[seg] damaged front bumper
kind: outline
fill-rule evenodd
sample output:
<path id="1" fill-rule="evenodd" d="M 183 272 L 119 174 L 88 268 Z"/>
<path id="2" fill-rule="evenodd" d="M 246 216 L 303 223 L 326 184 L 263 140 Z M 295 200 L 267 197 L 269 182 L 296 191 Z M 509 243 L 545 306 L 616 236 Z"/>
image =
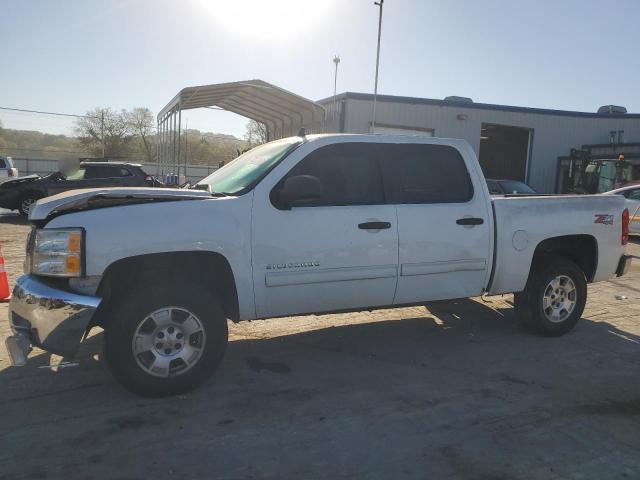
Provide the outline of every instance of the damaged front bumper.
<path id="1" fill-rule="evenodd" d="M 42 280 L 31 275 L 24 275 L 17 280 L 9 307 L 9 321 L 13 335 L 6 339 L 6 345 L 13 365 L 17 366 L 26 364 L 27 356 L 32 346 L 37 346 L 49 352 L 66 356 L 74 356 L 90 322 L 101 302 L 101 298 L 82 295 L 51 287 Z"/>

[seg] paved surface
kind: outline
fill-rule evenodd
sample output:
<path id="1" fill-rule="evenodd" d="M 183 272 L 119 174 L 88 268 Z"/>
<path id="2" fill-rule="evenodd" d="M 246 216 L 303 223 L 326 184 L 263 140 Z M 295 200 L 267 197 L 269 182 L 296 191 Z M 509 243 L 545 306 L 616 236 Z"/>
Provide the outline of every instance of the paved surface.
<path id="1" fill-rule="evenodd" d="M 84 478 L 118 479 L 169 478 L 194 479 L 270 478 L 585 479 L 640 479 L 640 269 L 636 268 L 627 278 L 590 286 L 590 298 L 584 318 L 572 333 L 556 340 L 533 336 L 519 328 L 512 313 L 510 296 L 433 304 L 429 306 L 344 315 L 312 316 L 231 325 L 231 343 L 220 371 L 200 389 L 182 397 L 154 400 L 139 398 L 122 390 L 99 363 L 101 334 L 95 334 L 84 343 L 77 367 L 56 368 L 60 358 L 36 350 L 28 367 L 11 368 L 4 350 L 0 348 L 0 479 Z M 0 241 L 4 244 L 11 280 L 20 272 L 27 226 L 14 216 L 0 216 Z M 6 304 L 0 304 L 0 337 L 7 335 Z M 640 247 L 632 244 L 630 251 L 640 255 Z"/>

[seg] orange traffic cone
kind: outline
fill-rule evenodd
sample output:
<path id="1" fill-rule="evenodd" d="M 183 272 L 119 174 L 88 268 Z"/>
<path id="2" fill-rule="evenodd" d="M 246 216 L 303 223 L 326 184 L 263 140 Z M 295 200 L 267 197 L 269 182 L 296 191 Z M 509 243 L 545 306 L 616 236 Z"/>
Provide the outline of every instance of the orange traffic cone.
<path id="1" fill-rule="evenodd" d="M 4 264 L 4 260 L 2 251 L 2 247 L 0 244 L 0 302 L 8 301 L 10 298 L 10 290 L 8 281 L 8 277 L 6 272 Z"/>

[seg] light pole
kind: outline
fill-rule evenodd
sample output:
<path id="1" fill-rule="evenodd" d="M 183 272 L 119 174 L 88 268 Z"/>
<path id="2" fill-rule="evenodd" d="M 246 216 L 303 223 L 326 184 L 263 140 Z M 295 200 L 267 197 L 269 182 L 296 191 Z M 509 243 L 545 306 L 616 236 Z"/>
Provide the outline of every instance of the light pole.
<path id="1" fill-rule="evenodd" d="M 379 0 L 373 4 L 379 7 L 379 21 L 378 32 L 377 49 L 376 62 L 375 79 L 374 90 L 373 105 L 372 128 L 372 133 L 375 133 L 376 111 L 377 96 L 378 80 L 379 62 L 380 52 L 381 30 L 382 20 L 383 6 L 384 0 Z"/>
<path id="2" fill-rule="evenodd" d="M 335 64 L 334 88 L 333 104 L 333 107 L 334 119 L 336 115 L 337 114 L 336 105 L 337 85 L 337 81 L 338 65 L 340 62 L 340 57 L 336 54 L 333 59 L 333 63 Z"/>

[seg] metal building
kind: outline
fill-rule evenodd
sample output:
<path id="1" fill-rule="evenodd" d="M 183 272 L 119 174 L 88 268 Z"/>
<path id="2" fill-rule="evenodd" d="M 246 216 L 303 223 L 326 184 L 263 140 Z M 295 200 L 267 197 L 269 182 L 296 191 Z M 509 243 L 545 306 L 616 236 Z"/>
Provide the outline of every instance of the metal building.
<path id="1" fill-rule="evenodd" d="M 382 95 L 377 96 L 376 125 L 372 130 L 373 95 L 347 92 L 318 101 L 327 111 L 326 131 L 356 133 L 390 133 L 459 138 L 467 140 L 473 146 L 487 177 L 523 180 L 540 192 L 550 193 L 555 191 L 557 185 L 558 159 L 569 154 L 570 150 L 586 144 L 608 144 L 613 138 L 640 141 L 640 114 L 630 114 L 620 107 L 606 107 L 592 113 L 554 110 L 476 103 L 465 97 L 448 97 L 444 100 Z"/>

